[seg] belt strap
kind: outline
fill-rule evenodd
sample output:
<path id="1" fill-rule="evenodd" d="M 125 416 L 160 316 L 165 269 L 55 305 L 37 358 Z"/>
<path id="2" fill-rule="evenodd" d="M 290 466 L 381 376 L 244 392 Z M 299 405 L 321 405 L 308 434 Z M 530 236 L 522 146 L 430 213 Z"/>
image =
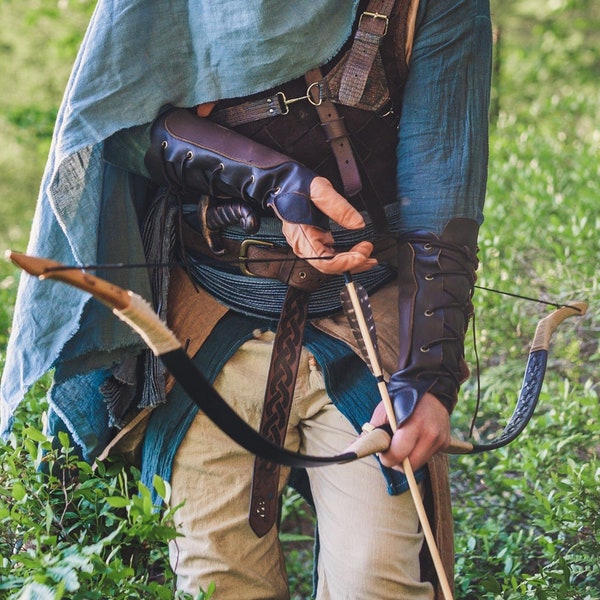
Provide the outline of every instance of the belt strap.
<path id="1" fill-rule="evenodd" d="M 217 263 L 221 262 L 229 266 L 238 266 L 243 274 L 250 276 L 261 277 L 278 280 L 284 284 L 308 291 L 314 291 L 319 288 L 328 280 L 328 276 L 319 271 L 306 261 L 295 256 L 291 249 L 278 246 L 272 243 L 252 238 L 239 241 L 223 237 L 219 240 L 224 250 L 224 254 L 218 255 L 211 251 L 200 232 L 183 219 L 179 230 L 186 251 L 192 255 L 201 255 L 210 263 Z"/>
<path id="2" fill-rule="evenodd" d="M 322 125 L 326 138 L 332 149 L 344 187 L 345 194 L 350 197 L 356 195 L 362 188 L 361 178 L 344 122 L 340 117 L 334 103 L 325 95 L 315 107 Z M 316 68 L 306 73 L 305 79 L 309 87 L 322 81 L 323 77 L 320 69 Z"/>
<path id="3" fill-rule="evenodd" d="M 218 109 L 211 113 L 210 118 L 212 121 L 227 127 L 236 127 L 248 123 L 267 118 L 275 117 L 287 114 L 289 110 L 286 104 L 286 98 L 282 91 L 254 100 L 249 100 L 237 105 L 225 108 Z"/>
<path id="4" fill-rule="evenodd" d="M 262 435 L 278 445 L 283 446 L 287 429 L 302 347 L 303 334 L 307 318 L 308 300 L 311 293 L 289 286 L 274 341 L 260 429 Z M 256 456 L 254 466 L 249 517 L 249 524 L 259 538 L 267 534 L 277 520 L 279 504 L 278 494 L 280 470 L 280 465 Z"/>

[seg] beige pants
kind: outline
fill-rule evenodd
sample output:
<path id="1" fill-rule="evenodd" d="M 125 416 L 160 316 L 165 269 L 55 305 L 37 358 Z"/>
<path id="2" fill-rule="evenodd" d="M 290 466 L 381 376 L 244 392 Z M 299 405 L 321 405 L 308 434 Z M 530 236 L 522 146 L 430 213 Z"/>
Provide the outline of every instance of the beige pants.
<path id="1" fill-rule="evenodd" d="M 176 454 L 172 479 L 172 506 L 185 503 L 176 513 L 176 521 L 183 536 L 170 545 L 170 555 L 179 588 L 192 593 L 214 581 L 216 586 L 215 600 L 289 599 L 283 556 L 275 527 L 263 538 L 257 538 L 248 525 L 248 510 L 254 457 L 233 442 L 202 414 L 198 414 Z M 318 598 L 338 600 L 387 599 L 431 600 L 434 592 L 429 584 L 420 582 L 419 553 L 423 541 L 410 493 L 390 497 L 376 459 L 369 458 L 346 465 L 333 465 L 309 470 L 311 488 L 315 499 L 320 539 Z M 328 399 L 321 376 L 305 351 L 302 357 L 285 447 L 310 454 L 327 455 L 342 452 L 356 436 L 354 429 Z M 215 382 L 215 387 L 252 426 L 259 428 L 273 334 L 267 333 L 244 344 L 226 365 Z M 281 490 L 290 471 L 282 467 Z"/>

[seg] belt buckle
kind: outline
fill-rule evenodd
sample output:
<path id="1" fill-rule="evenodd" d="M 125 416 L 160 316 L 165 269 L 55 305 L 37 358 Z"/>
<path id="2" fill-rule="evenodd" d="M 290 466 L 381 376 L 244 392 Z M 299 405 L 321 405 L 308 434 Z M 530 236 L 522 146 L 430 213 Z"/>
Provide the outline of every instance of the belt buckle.
<path id="1" fill-rule="evenodd" d="M 387 15 L 376 12 L 372 12 L 364 11 L 361 15 L 359 19 L 359 23 L 358 27 L 361 28 L 362 24 L 363 17 L 368 17 L 374 20 L 381 19 L 384 21 L 384 31 L 380 36 L 385 37 L 387 33 L 389 24 L 389 18 Z"/>
<path id="2" fill-rule="evenodd" d="M 245 275 L 253 277 L 260 277 L 249 271 L 247 266 L 248 256 L 248 249 L 252 246 L 263 246 L 272 248 L 275 245 L 271 242 L 249 238 L 245 238 L 240 244 L 239 254 L 238 258 L 240 271 Z"/>

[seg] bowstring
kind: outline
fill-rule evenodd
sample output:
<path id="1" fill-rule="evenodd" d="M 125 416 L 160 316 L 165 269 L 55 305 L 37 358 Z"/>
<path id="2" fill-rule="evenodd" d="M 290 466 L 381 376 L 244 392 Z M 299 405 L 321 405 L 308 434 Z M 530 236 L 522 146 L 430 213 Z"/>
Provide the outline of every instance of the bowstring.
<path id="1" fill-rule="evenodd" d="M 77 265 L 62 265 L 46 268 L 47 272 L 53 272 L 65 270 L 80 270 L 87 271 L 147 268 L 157 268 L 179 266 L 187 267 L 186 261 L 171 261 L 163 263 L 112 263 Z M 481 398 L 480 360 L 476 338 L 477 325 L 475 311 L 471 316 L 476 375 L 476 402 L 469 429 L 469 436 L 472 438 L 480 408 Z M 556 308 L 568 307 L 581 312 L 579 308 L 568 304 L 550 301 L 486 286 L 474 284 L 475 289 Z M 244 261 L 261 263 L 266 262 L 280 262 L 297 261 L 298 257 L 289 257 L 257 259 L 249 259 L 245 257 L 220 260 L 223 262 L 237 263 Z M 323 260 L 330 260 L 334 256 L 322 256 L 320 257 L 303 257 L 302 260 L 310 261 Z"/>
<path id="2" fill-rule="evenodd" d="M 105 270 L 152 268 L 158 268 L 179 266 L 186 267 L 186 261 L 171 261 L 162 263 L 107 263 L 75 265 L 60 265 L 46 268 L 46 272 L 56 272 L 66 270 L 80 270 L 84 271 Z M 493 287 L 485 286 L 475 284 L 474 288 L 480 290 L 548 306 L 556 308 L 571 308 L 581 313 L 580 309 L 567 303 L 552 301 L 498 289 Z M 228 262 L 233 264 L 243 262 L 253 262 L 257 263 L 274 262 L 293 262 L 297 260 L 313 261 L 326 260 L 331 260 L 335 256 L 316 256 L 312 257 L 303 257 L 300 259 L 296 257 L 264 258 L 265 259 L 242 257 L 227 259 L 220 259 L 219 262 Z"/>

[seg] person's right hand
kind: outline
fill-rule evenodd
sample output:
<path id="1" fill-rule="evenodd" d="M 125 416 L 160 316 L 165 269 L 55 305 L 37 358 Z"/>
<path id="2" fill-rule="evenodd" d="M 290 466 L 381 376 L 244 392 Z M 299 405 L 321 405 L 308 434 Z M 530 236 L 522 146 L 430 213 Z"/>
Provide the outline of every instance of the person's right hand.
<path id="1" fill-rule="evenodd" d="M 295 223 L 286 220 L 274 210 L 283 223 L 282 231 L 294 253 L 300 258 L 309 259 L 312 266 L 322 272 L 328 274 L 342 274 L 348 271 L 354 273 L 368 270 L 377 264 L 377 260 L 370 257 L 373 250 L 373 245 L 367 241 L 360 242 L 348 251 L 342 252 L 336 252 L 333 247 L 334 240 L 330 231 L 325 231 L 312 225 Z M 310 192 L 311 200 L 318 209 L 339 225 L 348 229 L 362 229 L 365 225 L 364 220 L 359 212 L 342 196 L 336 192 L 329 180 L 323 177 L 317 176 L 312 181 L 310 185 Z M 318 257 L 318 260 L 310 260 Z"/>

